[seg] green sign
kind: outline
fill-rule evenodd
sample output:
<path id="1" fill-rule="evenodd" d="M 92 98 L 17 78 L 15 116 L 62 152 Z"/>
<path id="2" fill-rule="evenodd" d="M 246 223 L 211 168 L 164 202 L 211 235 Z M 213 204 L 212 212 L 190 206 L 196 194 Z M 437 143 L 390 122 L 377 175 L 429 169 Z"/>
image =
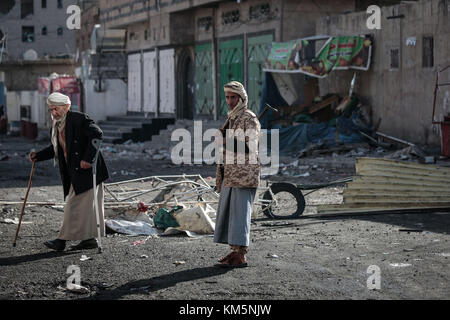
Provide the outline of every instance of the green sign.
<path id="1" fill-rule="evenodd" d="M 360 36 L 339 36 L 337 37 L 314 37 L 294 40 L 282 43 L 277 43 L 273 42 L 271 50 L 266 62 L 264 71 L 273 72 L 298 72 L 319 78 L 324 78 L 333 70 L 342 70 L 349 69 L 368 70 L 370 66 L 372 43 L 371 38 Z M 326 41 L 317 54 L 315 55 L 316 41 Z"/>

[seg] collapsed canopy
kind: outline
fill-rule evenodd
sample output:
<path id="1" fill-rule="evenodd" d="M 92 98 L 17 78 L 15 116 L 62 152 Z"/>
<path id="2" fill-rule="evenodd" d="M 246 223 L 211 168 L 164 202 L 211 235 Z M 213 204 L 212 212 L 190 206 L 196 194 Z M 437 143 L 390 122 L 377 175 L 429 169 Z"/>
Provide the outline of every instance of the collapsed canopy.
<path id="1" fill-rule="evenodd" d="M 271 72 L 297 72 L 306 74 L 313 77 L 322 78 L 326 77 L 332 70 L 344 70 L 349 69 L 368 70 L 370 66 L 370 62 L 372 45 L 372 39 L 366 36 L 318 36 L 314 37 L 304 38 L 278 43 L 273 41 L 271 50 L 266 62 L 264 71 Z M 316 46 L 325 40 L 325 43 L 315 55 Z"/>

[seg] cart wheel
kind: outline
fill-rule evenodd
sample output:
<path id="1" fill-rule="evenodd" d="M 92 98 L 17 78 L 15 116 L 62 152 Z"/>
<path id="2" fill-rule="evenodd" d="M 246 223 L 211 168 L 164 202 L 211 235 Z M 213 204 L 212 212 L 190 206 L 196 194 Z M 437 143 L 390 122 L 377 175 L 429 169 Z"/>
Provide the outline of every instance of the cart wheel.
<path id="1" fill-rule="evenodd" d="M 298 217 L 302 214 L 305 208 L 305 200 L 303 195 L 299 188 L 293 184 L 289 183 L 273 183 L 270 188 L 275 197 L 277 204 L 273 202 L 271 207 L 268 205 L 264 205 L 262 206 L 264 214 L 268 217 L 274 219 L 290 219 Z M 273 200 L 269 189 L 264 193 L 263 198 L 265 200 Z M 292 206 L 292 200 L 296 200 L 296 205 Z"/>

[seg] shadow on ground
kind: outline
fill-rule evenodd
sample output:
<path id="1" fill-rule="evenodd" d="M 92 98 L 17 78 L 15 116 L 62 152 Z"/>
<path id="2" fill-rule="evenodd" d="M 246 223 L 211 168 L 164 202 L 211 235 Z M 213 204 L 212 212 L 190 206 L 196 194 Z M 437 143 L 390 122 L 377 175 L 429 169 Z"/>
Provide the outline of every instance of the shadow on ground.
<path id="1" fill-rule="evenodd" d="M 148 279 L 144 279 L 128 282 L 117 288 L 109 290 L 103 290 L 92 296 L 84 297 L 78 300 L 87 300 L 98 299 L 100 300 L 119 299 L 125 296 L 139 294 L 147 295 L 152 292 L 156 292 L 176 285 L 179 283 L 186 282 L 218 276 L 226 273 L 231 270 L 212 266 L 208 267 L 204 267 L 191 269 L 163 275 Z"/>

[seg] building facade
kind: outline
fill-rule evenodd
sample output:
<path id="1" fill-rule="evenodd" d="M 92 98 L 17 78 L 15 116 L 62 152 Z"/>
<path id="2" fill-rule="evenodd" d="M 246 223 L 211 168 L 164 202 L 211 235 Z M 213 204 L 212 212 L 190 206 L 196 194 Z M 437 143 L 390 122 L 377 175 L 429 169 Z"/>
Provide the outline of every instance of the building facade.
<path id="1" fill-rule="evenodd" d="M 67 22 L 71 15 L 67 13 L 69 6 L 75 3 L 71 0 L 6 0 L 0 2 L 0 73 L 2 73 L 7 118 L 9 123 L 23 121 L 32 122 L 42 129 L 49 126 L 49 117 L 45 100 L 38 90 L 38 80 L 42 77 L 49 77 L 56 74 L 74 76 L 75 70 L 76 44 L 75 40 L 76 30 L 69 29 Z M 79 102 L 75 101 L 76 109 L 80 107 Z"/>
<path id="2" fill-rule="evenodd" d="M 368 103 L 372 106 L 374 124 L 379 124 L 378 131 L 417 144 L 440 145 L 441 141 L 440 126 L 432 123 L 434 93 L 437 73 L 450 65 L 449 55 L 450 51 L 450 2 L 439 0 L 422 0 L 415 2 L 409 1 L 401 4 L 381 8 L 381 29 L 367 30 L 366 23 L 368 15 L 363 12 L 332 16 L 328 19 L 320 19 L 317 23 L 317 32 L 336 35 L 373 34 L 374 46 L 370 71 L 358 72 L 355 93 L 368 99 Z M 320 91 L 324 94 L 331 92 L 345 94 L 348 90 L 354 71 L 336 71 L 326 78 L 320 80 Z M 435 121 L 443 121 L 444 106 L 448 101 L 450 86 L 440 86 L 436 96 Z M 450 67 L 439 74 L 439 83 L 450 83 Z"/>
<path id="3" fill-rule="evenodd" d="M 151 0 L 147 1 L 125 0 L 99 0 L 100 14 L 100 23 L 107 28 L 125 28 L 127 32 L 128 76 L 128 111 L 175 115 L 179 118 L 218 118 L 224 116 L 227 110 L 223 96 L 222 85 L 229 81 L 236 80 L 245 84 L 249 94 L 249 107 L 258 114 L 263 77 L 262 67 L 272 41 L 283 41 L 316 34 L 315 22 L 317 18 L 331 14 L 355 10 L 355 0 L 331 1 L 259 0 L 237 1 L 195 0 Z"/>
<path id="4" fill-rule="evenodd" d="M 26 52 L 32 50 L 36 53 L 38 59 L 46 57 L 51 58 L 65 56 L 73 56 L 76 51 L 76 45 L 75 41 L 76 31 L 67 29 L 67 20 L 70 15 L 66 13 L 67 8 L 75 2 L 71 0 L 18 0 L 14 1 L 0 1 L 0 32 L 6 36 L 5 59 L 10 60 L 23 60 Z"/>

